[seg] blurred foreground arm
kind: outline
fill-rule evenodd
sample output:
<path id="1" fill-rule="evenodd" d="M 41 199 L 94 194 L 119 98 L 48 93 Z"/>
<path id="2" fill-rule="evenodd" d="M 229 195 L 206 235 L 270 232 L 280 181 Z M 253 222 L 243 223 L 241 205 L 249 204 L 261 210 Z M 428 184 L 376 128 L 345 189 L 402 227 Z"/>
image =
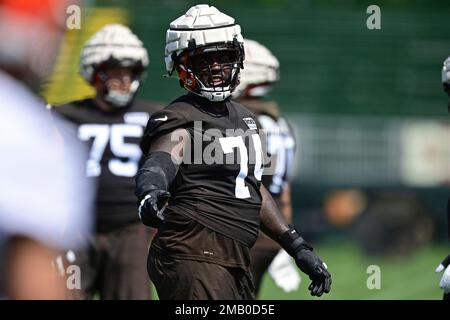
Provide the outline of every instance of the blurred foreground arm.
<path id="1" fill-rule="evenodd" d="M 56 270 L 52 266 L 52 262 L 58 252 L 40 243 L 29 238 L 19 237 L 13 237 L 8 241 L 7 252 L 7 259 L 5 283 L 6 294 L 9 299 L 21 299 L 29 300 L 33 299 L 42 300 L 52 300 L 67 299 L 68 294 L 65 285 L 65 278 L 59 276 Z"/>

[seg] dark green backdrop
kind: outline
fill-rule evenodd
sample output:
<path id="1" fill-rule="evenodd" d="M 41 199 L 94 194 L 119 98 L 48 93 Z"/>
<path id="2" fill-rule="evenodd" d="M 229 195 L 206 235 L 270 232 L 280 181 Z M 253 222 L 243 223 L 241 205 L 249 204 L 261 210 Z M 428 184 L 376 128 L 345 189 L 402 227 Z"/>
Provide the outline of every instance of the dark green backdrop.
<path id="1" fill-rule="evenodd" d="M 244 37 L 255 39 L 269 47 L 281 61 L 281 81 L 271 94 L 279 102 L 285 111 L 328 113 L 385 114 L 423 116 L 447 116 L 446 99 L 440 87 L 440 73 L 442 62 L 450 53 L 450 1 L 350 1 L 235 1 L 208 1 L 208 3 L 233 16 L 242 27 Z M 165 72 L 163 58 L 165 32 L 170 22 L 182 14 L 191 6 L 200 2 L 175 0 L 167 1 L 154 1 L 135 0 L 131 1 L 96 1 L 95 5 L 122 6 L 128 8 L 131 14 L 131 27 L 143 40 L 150 53 L 151 64 L 147 80 L 140 94 L 145 98 L 167 102 L 182 92 L 175 79 L 162 79 L 161 75 Z M 367 30 L 366 25 L 366 7 L 372 3 L 381 7 L 381 30 Z"/>

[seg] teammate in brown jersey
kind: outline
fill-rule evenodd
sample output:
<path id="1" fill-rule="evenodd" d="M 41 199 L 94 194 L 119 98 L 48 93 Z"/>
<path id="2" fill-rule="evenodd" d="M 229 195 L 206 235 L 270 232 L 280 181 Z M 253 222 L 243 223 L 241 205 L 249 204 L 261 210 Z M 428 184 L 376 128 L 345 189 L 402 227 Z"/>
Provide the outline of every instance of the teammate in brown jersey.
<path id="1" fill-rule="evenodd" d="M 297 264 L 312 280 L 310 287 L 311 294 L 319 296 L 330 290 L 331 278 L 324 263 L 313 253 L 312 249 L 288 223 L 278 209 L 270 194 L 261 183 L 265 160 L 260 129 L 255 116 L 241 105 L 228 99 L 239 82 L 239 73 L 244 61 L 243 39 L 238 25 L 234 23 L 234 19 L 207 5 L 197 5 L 171 23 L 166 38 L 166 68 L 170 76 L 176 69 L 182 86 L 191 92 L 177 99 L 164 109 L 152 116 L 147 126 L 141 145 L 146 158 L 136 177 L 136 193 L 140 202 L 139 213 L 143 224 L 159 227 L 151 246 L 148 259 L 148 271 L 161 299 L 254 299 L 253 281 L 249 270 L 250 250 L 257 238 L 260 228 L 294 257 Z"/>
<path id="2" fill-rule="evenodd" d="M 151 235 L 150 231 L 141 224 L 136 213 L 135 187 L 134 178 L 137 172 L 142 154 L 139 145 L 146 124 L 151 114 L 161 109 L 159 105 L 136 100 L 135 95 L 142 79 L 142 75 L 148 64 L 148 55 L 140 40 L 125 26 L 114 24 L 104 26 L 88 40 L 82 51 L 80 61 L 80 71 L 84 79 L 96 89 L 96 97 L 77 101 L 53 108 L 54 110 L 76 125 L 78 130 L 78 138 L 89 146 L 90 156 L 86 163 L 86 175 L 97 181 L 96 208 L 96 236 L 91 242 L 91 252 L 87 255 L 78 253 L 76 262 L 81 264 L 82 278 L 82 287 L 81 298 L 91 298 L 98 292 L 100 299 L 150 299 L 150 285 L 146 272 L 145 256 Z"/>

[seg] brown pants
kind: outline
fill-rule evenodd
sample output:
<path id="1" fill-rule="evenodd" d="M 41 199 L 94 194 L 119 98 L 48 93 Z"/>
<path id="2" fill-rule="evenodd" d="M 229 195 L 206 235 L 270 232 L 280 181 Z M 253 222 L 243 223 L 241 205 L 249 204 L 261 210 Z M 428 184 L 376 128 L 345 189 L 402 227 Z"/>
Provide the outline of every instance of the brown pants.
<path id="1" fill-rule="evenodd" d="M 240 268 L 229 268 L 213 263 L 199 261 L 175 259 L 169 258 L 150 249 L 148 260 L 148 272 L 156 288 L 158 295 L 161 300 L 254 300 L 254 287 L 250 273 Z"/>
<path id="2" fill-rule="evenodd" d="M 136 223 L 108 233 L 97 234 L 91 244 L 89 251 L 77 255 L 77 262 L 79 263 L 81 271 L 81 291 L 76 295 L 82 299 L 91 299 L 98 293 L 101 300 L 110 300 L 114 299 L 123 300 L 148 300 L 151 298 L 150 285 L 146 270 L 146 257 L 151 237 L 151 230 L 140 223 Z"/>

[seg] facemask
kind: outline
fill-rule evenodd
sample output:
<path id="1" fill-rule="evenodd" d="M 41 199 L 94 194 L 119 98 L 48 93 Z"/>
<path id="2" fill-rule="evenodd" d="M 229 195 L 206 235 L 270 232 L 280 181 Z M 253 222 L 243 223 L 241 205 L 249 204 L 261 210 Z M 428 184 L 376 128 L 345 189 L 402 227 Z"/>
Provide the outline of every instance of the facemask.
<path id="1" fill-rule="evenodd" d="M 249 90 L 248 95 L 252 97 L 262 97 L 267 95 L 271 89 L 271 86 L 257 86 Z"/>
<path id="2" fill-rule="evenodd" d="M 133 100 L 135 93 L 137 90 L 139 86 L 139 80 L 135 80 L 131 83 L 129 92 L 124 92 L 116 90 L 107 90 L 107 92 L 104 98 L 104 99 L 110 103 L 114 106 L 120 108 L 126 107 Z"/>

